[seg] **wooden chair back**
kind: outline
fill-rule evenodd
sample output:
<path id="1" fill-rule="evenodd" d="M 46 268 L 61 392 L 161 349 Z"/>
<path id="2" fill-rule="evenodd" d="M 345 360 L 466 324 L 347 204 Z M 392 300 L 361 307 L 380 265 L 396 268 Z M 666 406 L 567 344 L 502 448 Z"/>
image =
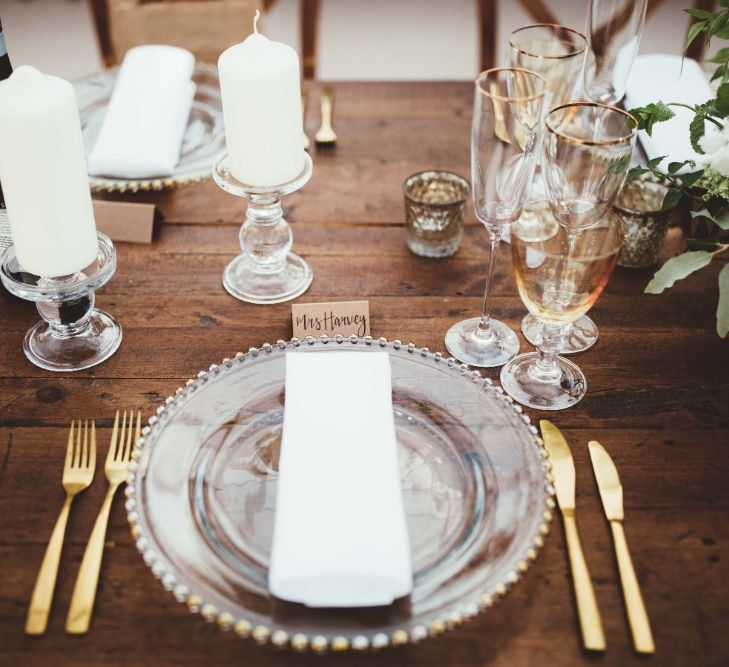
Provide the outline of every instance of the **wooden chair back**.
<path id="1" fill-rule="evenodd" d="M 143 44 L 166 44 L 182 47 L 192 52 L 199 62 L 216 63 L 218 57 L 223 50 L 240 41 L 250 32 L 255 11 L 262 8 L 262 2 L 257 0 L 91 0 L 101 49 L 107 65 L 119 64 L 128 49 Z"/>

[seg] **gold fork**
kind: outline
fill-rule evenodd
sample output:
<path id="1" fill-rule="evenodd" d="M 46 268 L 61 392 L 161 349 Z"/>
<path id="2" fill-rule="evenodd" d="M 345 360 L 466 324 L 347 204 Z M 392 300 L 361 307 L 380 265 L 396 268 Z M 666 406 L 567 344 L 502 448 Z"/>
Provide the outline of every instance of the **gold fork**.
<path id="1" fill-rule="evenodd" d="M 333 104 L 333 89 L 328 86 L 323 89 L 321 99 L 321 125 L 315 136 L 316 144 L 322 146 L 333 146 L 337 140 L 337 136 L 332 126 Z"/>
<path id="2" fill-rule="evenodd" d="M 47 626 L 57 575 L 67 521 L 73 499 L 79 493 L 89 487 L 93 479 L 96 460 L 95 424 L 91 420 L 91 437 L 89 450 L 89 421 L 84 421 L 83 436 L 80 419 L 76 428 L 76 437 L 74 441 L 74 421 L 71 422 L 68 438 L 62 481 L 66 494 L 66 498 L 51 535 L 33 591 L 25 625 L 25 633 L 32 635 L 44 634 Z"/>
<path id="3" fill-rule="evenodd" d="M 105 473 L 108 483 L 107 493 L 89 539 L 76 580 L 66 621 L 66 632 L 73 634 L 85 634 L 88 630 L 92 614 L 98 582 L 105 537 L 111 505 L 118 487 L 126 481 L 127 469 L 133 447 L 132 436 L 134 414 L 131 410 L 127 421 L 127 411 L 124 411 L 120 430 L 119 425 L 119 412 L 117 410 L 109 450 L 105 464 Z M 141 427 L 141 414 L 137 411 L 137 418 L 135 440 L 139 438 Z"/>

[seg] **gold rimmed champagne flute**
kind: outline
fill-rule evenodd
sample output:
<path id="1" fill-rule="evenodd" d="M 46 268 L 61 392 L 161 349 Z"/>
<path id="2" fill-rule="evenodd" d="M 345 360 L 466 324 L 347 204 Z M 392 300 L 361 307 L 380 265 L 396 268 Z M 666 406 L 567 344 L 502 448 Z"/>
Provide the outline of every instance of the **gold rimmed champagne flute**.
<path id="1" fill-rule="evenodd" d="M 615 265 L 624 236 L 622 221 L 611 212 L 592 224 L 577 231 L 569 230 L 556 219 L 547 200 L 531 202 L 532 215 L 525 223 L 522 219 L 512 226 L 511 249 L 518 290 L 525 307 L 541 322 L 543 339 L 536 352 L 521 354 L 505 365 L 501 372 L 501 384 L 505 391 L 521 405 L 543 410 L 561 410 L 576 404 L 586 393 L 586 379 L 579 366 L 559 355 L 563 326 L 581 317 L 591 308 L 606 285 Z"/>
<path id="2" fill-rule="evenodd" d="M 517 220 L 529 195 L 538 143 L 538 133 L 541 129 L 545 83 L 541 76 L 526 69 L 506 67 L 487 70 L 476 78 L 471 141 L 471 159 L 474 203 L 476 216 L 486 226 L 491 243 L 482 316 L 459 322 L 450 328 L 445 337 L 445 344 L 451 355 L 460 361 L 478 367 L 493 367 L 502 365 L 519 351 L 519 342 L 515 333 L 503 323 L 490 317 L 490 294 L 497 250 L 505 227 Z"/>
<path id="3" fill-rule="evenodd" d="M 545 78 L 547 89 L 545 111 L 577 99 L 588 50 L 588 39 L 583 33 L 565 26 L 553 24 L 536 24 L 522 27 L 512 31 L 509 42 L 509 56 L 511 64 L 533 70 Z M 594 345 L 597 339 L 597 327 L 586 314 L 573 324 L 566 325 L 563 334 L 563 354 L 581 352 Z M 521 328 L 526 339 L 535 346 L 540 342 L 540 324 L 537 318 L 529 313 L 522 319 Z M 535 198 L 546 196 L 546 189 L 538 160 L 532 193 Z M 533 214 L 527 209 L 523 215 L 528 216 Z"/>

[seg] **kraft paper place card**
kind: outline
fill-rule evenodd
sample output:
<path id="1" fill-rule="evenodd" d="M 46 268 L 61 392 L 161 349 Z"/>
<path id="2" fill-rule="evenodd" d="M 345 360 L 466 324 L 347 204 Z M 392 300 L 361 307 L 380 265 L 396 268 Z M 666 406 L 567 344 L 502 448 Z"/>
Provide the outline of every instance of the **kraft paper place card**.
<path id="1" fill-rule="evenodd" d="M 155 206 L 151 204 L 94 200 L 93 206 L 97 229 L 106 234 L 115 242 L 151 243 L 153 234 Z"/>
<path id="2" fill-rule="evenodd" d="M 354 334 L 361 337 L 370 335 L 369 301 L 359 301 L 335 302 L 292 304 L 293 337 L 303 338 L 310 336 L 318 337 L 324 335 L 333 336 L 339 334 L 346 336 Z"/>

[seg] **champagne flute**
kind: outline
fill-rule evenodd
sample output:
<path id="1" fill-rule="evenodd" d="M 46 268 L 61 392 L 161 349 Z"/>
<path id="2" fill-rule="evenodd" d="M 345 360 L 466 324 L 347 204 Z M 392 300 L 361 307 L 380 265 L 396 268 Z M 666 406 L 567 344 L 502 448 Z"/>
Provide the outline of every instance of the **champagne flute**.
<path id="1" fill-rule="evenodd" d="M 526 220 L 522 219 L 512 226 L 511 250 L 519 294 L 528 311 L 538 318 L 542 327 L 542 339 L 537 352 L 521 354 L 504 366 L 501 372 L 501 384 L 505 391 L 518 402 L 526 406 L 543 410 L 562 410 L 575 404 L 585 395 L 587 384 L 585 376 L 576 364 L 559 355 L 564 324 L 573 322 L 589 310 L 605 287 L 614 268 L 624 237 L 622 221 L 611 212 L 587 226 L 567 227 L 554 217 L 549 201 L 530 202 L 533 215 Z"/>
<path id="2" fill-rule="evenodd" d="M 623 98 L 629 74 L 639 47 L 645 20 L 647 5 L 647 0 L 589 0 L 588 5 L 587 32 L 590 44 L 590 49 L 584 74 L 584 85 L 585 95 L 589 100 L 614 105 Z"/>
<path id="3" fill-rule="evenodd" d="M 538 135 L 541 128 L 545 82 L 538 74 L 524 69 L 507 67 L 490 69 L 479 75 L 475 82 L 474 110 L 471 140 L 471 159 L 474 203 L 476 216 L 486 226 L 491 244 L 483 306 L 481 316 L 459 322 L 451 327 L 444 338 L 446 346 L 451 355 L 462 362 L 478 367 L 493 367 L 502 365 L 519 351 L 519 341 L 515 333 L 503 323 L 490 317 L 490 294 L 497 251 L 505 227 L 518 219 L 528 195 L 533 175 Z"/>

